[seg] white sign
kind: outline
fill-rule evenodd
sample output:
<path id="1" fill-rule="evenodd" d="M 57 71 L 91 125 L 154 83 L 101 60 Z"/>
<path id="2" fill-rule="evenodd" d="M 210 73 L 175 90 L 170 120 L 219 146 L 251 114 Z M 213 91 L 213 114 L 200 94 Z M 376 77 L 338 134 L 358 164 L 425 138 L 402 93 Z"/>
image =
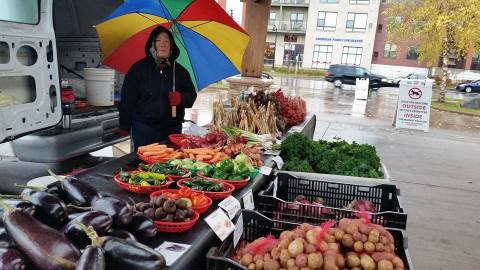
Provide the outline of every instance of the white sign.
<path id="1" fill-rule="evenodd" d="M 243 216 L 241 213 L 240 215 L 235 226 L 235 228 L 233 238 L 234 248 L 236 247 L 239 241 L 240 240 L 243 233 L 244 226 L 243 221 Z"/>
<path id="2" fill-rule="evenodd" d="M 270 176 L 271 173 L 273 168 L 265 166 L 262 166 L 261 168 L 260 166 L 259 173 L 263 175 Z"/>
<path id="3" fill-rule="evenodd" d="M 233 219 L 235 216 L 237 212 L 241 210 L 241 206 L 239 201 L 234 197 L 230 195 L 230 196 L 225 199 L 218 204 L 218 206 L 225 210 L 230 218 L 231 219 Z"/>
<path id="4" fill-rule="evenodd" d="M 254 210 L 254 202 L 252 190 L 251 189 L 247 191 L 247 192 L 243 197 L 244 209 L 250 210 Z"/>
<path id="5" fill-rule="evenodd" d="M 223 241 L 233 232 L 235 227 L 233 223 L 232 222 L 223 211 L 222 209 L 218 208 L 218 209 L 205 218 L 205 221 L 211 228 L 220 239 L 222 241 Z"/>
<path id="6" fill-rule="evenodd" d="M 187 252 L 191 245 L 177 243 L 165 241 L 159 247 L 155 248 L 155 250 L 162 254 L 164 257 L 166 261 L 166 265 L 169 266 L 169 267 L 173 265 L 175 261 L 179 258 L 186 252 Z"/>
<path id="7" fill-rule="evenodd" d="M 422 130 L 427 132 L 429 129 L 429 123 L 431 103 L 432 93 L 432 83 L 424 80 L 402 80 L 400 85 L 395 122 L 395 126 L 398 128 L 402 128 Z"/>
<path id="8" fill-rule="evenodd" d="M 368 99 L 369 82 L 369 78 L 358 78 L 356 79 L 355 92 L 355 99 L 365 100 Z"/>
<path id="9" fill-rule="evenodd" d="M 283 159 L 279 156 L 275 156 L 273 159 L 273 160 L 277 165 L 277 167 L 281 170 L 284 164 L 284 163 Z"/>

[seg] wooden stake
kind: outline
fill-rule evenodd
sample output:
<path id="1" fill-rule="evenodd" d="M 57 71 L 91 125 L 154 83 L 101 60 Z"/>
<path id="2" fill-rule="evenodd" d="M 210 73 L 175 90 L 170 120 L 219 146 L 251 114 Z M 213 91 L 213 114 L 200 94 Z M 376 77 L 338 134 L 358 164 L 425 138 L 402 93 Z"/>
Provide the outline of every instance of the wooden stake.
<path id="1" fill-rule="evenodd" d="M 172 117 L 175 118 L 176 118 L 177 114 L 176 106 L 172 106 Z"/>

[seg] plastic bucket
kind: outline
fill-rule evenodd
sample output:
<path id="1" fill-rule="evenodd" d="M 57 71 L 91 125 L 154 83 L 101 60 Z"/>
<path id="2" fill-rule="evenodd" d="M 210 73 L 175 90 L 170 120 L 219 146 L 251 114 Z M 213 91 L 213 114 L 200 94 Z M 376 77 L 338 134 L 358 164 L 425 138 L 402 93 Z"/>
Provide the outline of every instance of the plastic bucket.
<path id="1" fill-rule="evenodd" d="M 111 69 L 93 68 L 84 68 L 85 87 L 87 103 L 94 106 L 110 106 L 114 105 L 114 93 L 115 71 Z"/>

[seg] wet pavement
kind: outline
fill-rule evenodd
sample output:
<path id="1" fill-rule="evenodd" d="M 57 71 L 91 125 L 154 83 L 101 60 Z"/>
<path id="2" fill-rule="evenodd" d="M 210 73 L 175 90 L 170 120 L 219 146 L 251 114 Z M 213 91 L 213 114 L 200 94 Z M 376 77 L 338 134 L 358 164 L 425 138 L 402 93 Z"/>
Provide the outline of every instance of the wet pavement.
<path id="1" fill-rule="evenodd" d="M 317 114 L 315 138 L 330 140 L 337 138 L 371 144 L 376 147 L 381 159 L 386 165 L 392 180 L 401 189 L 402 203 L 408 213 L 408 244 L 415 268 L 423 270 L 439 269 L 479 269 L 480 250 L 478 246 L 480 239 L 480 217 L 478 209 L 480 209 L 480 118 L 432 110 L 431 115 L 431 128 L 429 132 L 395 129 L 392 125 L 398 92 L 397 88 L 384 88 L 371 93 L 367 102 L 355 102 L 353 88 L 333 89 L 329 83 L 319 80 L 280 78 L 275 78 L 275 85 L 294 95 L 302 96 L 306 100 L 308 112 Z M 207 124 L 211 121 L 213 101 L 227 98 L 227 91 L 216 89 L 212 89 L 200 92 L 198 100 L 188 116 L 200 124 Z M 450 91 L 447 98 L 462 98 L 464 94 Z"/>

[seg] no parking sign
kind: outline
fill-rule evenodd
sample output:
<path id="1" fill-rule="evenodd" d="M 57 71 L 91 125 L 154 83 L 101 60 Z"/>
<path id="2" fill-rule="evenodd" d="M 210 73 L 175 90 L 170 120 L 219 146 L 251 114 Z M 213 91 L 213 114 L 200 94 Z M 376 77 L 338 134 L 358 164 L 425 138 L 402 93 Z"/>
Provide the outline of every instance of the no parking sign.
<path id="1" fill-rule="evenodd" d="M 432 93 L 432 83 L 427 82 L 424 80 L 402 80 L 400 85 L 395 122 L 395 127 L 402 128 L 422 130 L 426 132 L 429 130 L 429 123 L 431 103 Z"/>

